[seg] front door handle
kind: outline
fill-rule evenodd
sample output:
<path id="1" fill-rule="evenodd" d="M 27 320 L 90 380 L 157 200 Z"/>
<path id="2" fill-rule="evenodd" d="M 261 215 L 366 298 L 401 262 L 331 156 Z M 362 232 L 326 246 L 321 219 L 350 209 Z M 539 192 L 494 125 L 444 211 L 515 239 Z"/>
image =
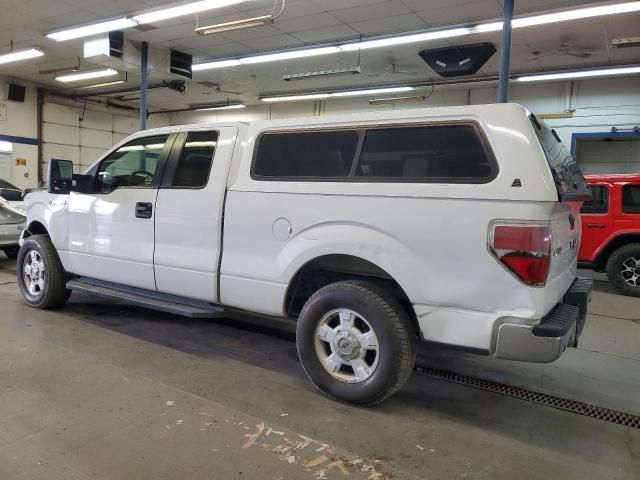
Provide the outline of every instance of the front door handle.
<path id="1" fill-rule="evenodd" d="M 150 219 L 152 216 L 152 203 L 148 202 L 137 202 L 135 208 L 135 216 L 138 218 Z"/>
<path id="2" fill-rule="evenodd" d="M 586 226 L 589 228 L 598 228 L 600 229 L 605 228 L 606 225 L 605 224 L 597 223 L 588 223 Z"/>

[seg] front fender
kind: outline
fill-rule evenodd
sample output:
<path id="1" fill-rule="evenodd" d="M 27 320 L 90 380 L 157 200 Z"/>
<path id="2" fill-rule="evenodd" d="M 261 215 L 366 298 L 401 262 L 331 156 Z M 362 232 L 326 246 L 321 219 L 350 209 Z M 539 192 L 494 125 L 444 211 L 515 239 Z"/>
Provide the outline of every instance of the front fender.
<path id="1" fill-rule="evenodd" d="M 59 251 L 66 251 L 68 248 L 68 230 L 67 223 L 68 201 L 68 195 L 58 195 L 50 194 L 45 191 L 37 191 L 29 194 L 25 200 L 25 209 L 27 213 L 27 228 L 36 223 L 40 223 L 47 231 L 55 248 Z"/>

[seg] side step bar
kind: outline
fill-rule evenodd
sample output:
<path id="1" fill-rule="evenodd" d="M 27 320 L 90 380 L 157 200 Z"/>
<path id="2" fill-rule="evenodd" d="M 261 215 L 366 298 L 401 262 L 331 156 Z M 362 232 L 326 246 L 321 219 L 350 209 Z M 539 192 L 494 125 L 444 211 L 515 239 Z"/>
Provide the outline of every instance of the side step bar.
<path id="1" fill-rule="evenodd" d="M 147 290 L 84 277 L 79 277 L 68 281 L 65 286 L 71 290 L 123 301 L 131 304 L 186 317 L 195 318 L 214 318 L 222 316 L 224 312 L 223 308 L 205 302 Z"/>

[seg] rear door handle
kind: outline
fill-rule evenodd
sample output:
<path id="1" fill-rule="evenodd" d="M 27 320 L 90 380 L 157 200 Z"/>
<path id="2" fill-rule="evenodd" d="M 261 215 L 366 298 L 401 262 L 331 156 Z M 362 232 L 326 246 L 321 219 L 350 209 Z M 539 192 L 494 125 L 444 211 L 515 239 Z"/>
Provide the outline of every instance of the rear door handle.
<path id="1" fill-rule="evenodd" d="M 148 219 L 152 217 L 152 203 L 148 202 L 137 202 L 135 208 L 135 217 L 140 218 Z"/>
<path id="2" fill-rule="evenodd" d="M 586 226 L 589 228 L 597 228 L 602 229 L 600 228 L 605 228 L 606 225 L 605 224 L 597 223 L 588 223 Z"/>

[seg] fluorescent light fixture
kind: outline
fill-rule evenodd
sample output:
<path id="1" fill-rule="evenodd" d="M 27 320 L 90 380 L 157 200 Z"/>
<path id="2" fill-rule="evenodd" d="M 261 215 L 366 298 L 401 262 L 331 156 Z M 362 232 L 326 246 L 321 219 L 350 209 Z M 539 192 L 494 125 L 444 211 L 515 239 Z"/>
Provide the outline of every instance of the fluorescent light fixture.
<path id="1" fill-rule="evenodd" d="M 11 153 L 13 150 L 13 146 L 11 142 L 5 141 L 0 141 L 0 152 L 5 153 Z"/>
<path id="2" fill-rule="evenodd" d="M 432 40 L 448 38 L 465 35 L 472 33 L 470 28 L 464 27 L 405 35 L 401 35 L 371 40 L 364 40 L 359 42 L 344 44 L 338 47 L 340 51 L 353 51 L 385 47 Z"/>
<path id="3" fill-rule="evenodd" d="M 199 27 L 195 28 L 195 32 L 200 35 L 206 35 L 249 28 L 253 27 L 269 25 L 273 24 L 273 15 L 266 15 L 257 17 L 250 18 L 229 22 Z"/>
<path id="4" fill-rule="evenodd" d="M 165 20 L 198 13 L 209 10 L 241 3 L 248 0 L 203 0 L 195 2 L 182 4 L 176 6 L 139 14 L 132 17 L 134 21 L 139 24 L 143 24 L 159 22 Z"/>
<path id="5" fill-rule="evenodd" d="M 116 80 L 108 82 L 105 82 L 89 85 L 78 87 L 78 89 L 89 89 L 105 87 L 121 84 L 126 83 L 126 80 L 120 79 L 122 80 Z"/>
<path id="6" fill-rule="evenodd" d="M 337 46 L 329 46 L 327 47 L 323 47 L 308 49 L 286 51 L 275 53 L 252 56 L 239 59 L 240 63 L 250 65 L 260 63 L 309 57 L 341 52 Z"/>
<path id="7" fill-rule="evenodd" d="M 264 97 L 259 100 L 269 103 L 275 103 L 293 101 L 316 100 L 330 98 L 331 95 L 328 93 L 321 93 L 317 94 L 307 94 L 284 96 Z"/>
<path id="8" fill-rule="evenodd" d="M 399 87 L 392 87 L 357 90 L 349 90 L 327 93 L 302 94 L 298 95 L 264 97 L 259 100 L 270 103 L 280 102 L 312 100 L 324 99 L 338 97 L 360 96 L 373 95 L 411 91 L 416 89 L 416 87 L 406 86 Z"/>
<path id="9" fill-rule="evenodd" d="M 515 79 L 516 81 L 521 82 L 543 81 L 558 80 L 581 78 L 599 77 L 606 76 L 619 75 L 640 74 L 640 66 L 632 66 L 630 67 L 621 67 L 574 71 L 545 74 L 531 75 L 522 76 Z"/>
<path id="10" fill-rule="evenodd" d="M 209 62 L 197 64 L 192 64 L 192 71 L 198 71 L 211 69 L 215 69 L 229 67 L 237 66 L 242 65 L 240 61 L 236 59 L 229 59 L 231 60 L 226 60 Z"/>
<path id="11" fill-rule="evenodd" d="M 57 31 L 46 34 L 46 37 L 59 42 L 85 37 L 116 30 L 124 29 L 136 26 L 136 22 L 128 17 L 123 17 L 117 19 L 109 20 L 98 23 Z"/>
<path id="12" fill-rule="evenodd" d="M 246 105 L 242 104 L 231 104 L 227 105 L 211 106 L 206 106 L 195 108 L 195 111 L 204 111 L 221 110 L 225 110 L 242 109 L 246 108 Z"/>
<path id="13" fill-rule="evenodd" d="M 98 70 L 96 71 L 80 72 L 56 77 L 55 80 L 64 83 L 80 81 L 87 80 L 104 77 L 117 75 L 118 73 L 116 70 L 109 68 L 108 69 Z"/>
<path id="14" fill-rule="evenodd" d="M 360 66 L 356 66 L 354 67 L 347 67 L 343 68 L 322 70 L 283 75 L 283 80 L 288 81 L 303 80 L 307 79 L 322 78 L 332 76 L 338 76 L 358 74 L 362 72 Z"/>
<path id="15" fill-rule="evenodd" d="M 512 27 L 515 28 L 539 25 L 602 16 L 640 11 L 640 0 L 634 2 L 622 3 L 599 6 L 574 9 L 559 12 L 522 17 L 512 20 Z"/>
<path id="16" fill-rule="evenodd" d="M 331 94 L 331 97 L 337 97 L 360 96 L 365 96 L 375 94 L 379 94 L 394 93 L 411 91 L 415 89 L 415 87 L 405 86 L 400 87 L 395 87 L 383 88 L 360 90 L 356 90 L 336 92 Z"/>
<path id="17" fill-rule="evenodd" d="M 404 103 L 409 103 L 425 101 L 427 97 L 423 95 L 418 96 L 412 96 L 392 97 L 376 99 L 370 99 L 368 104 L 375 105 L 387 104 Z"/>
<path id="18" fill-rule="evenodd" d="M 44 56 L 44 52 L 42 50 L 35 48 L 29 48 L 31 49 L 20 50 L 14 51 L 0 55 L 0 64 L 4 64 Z"/>

